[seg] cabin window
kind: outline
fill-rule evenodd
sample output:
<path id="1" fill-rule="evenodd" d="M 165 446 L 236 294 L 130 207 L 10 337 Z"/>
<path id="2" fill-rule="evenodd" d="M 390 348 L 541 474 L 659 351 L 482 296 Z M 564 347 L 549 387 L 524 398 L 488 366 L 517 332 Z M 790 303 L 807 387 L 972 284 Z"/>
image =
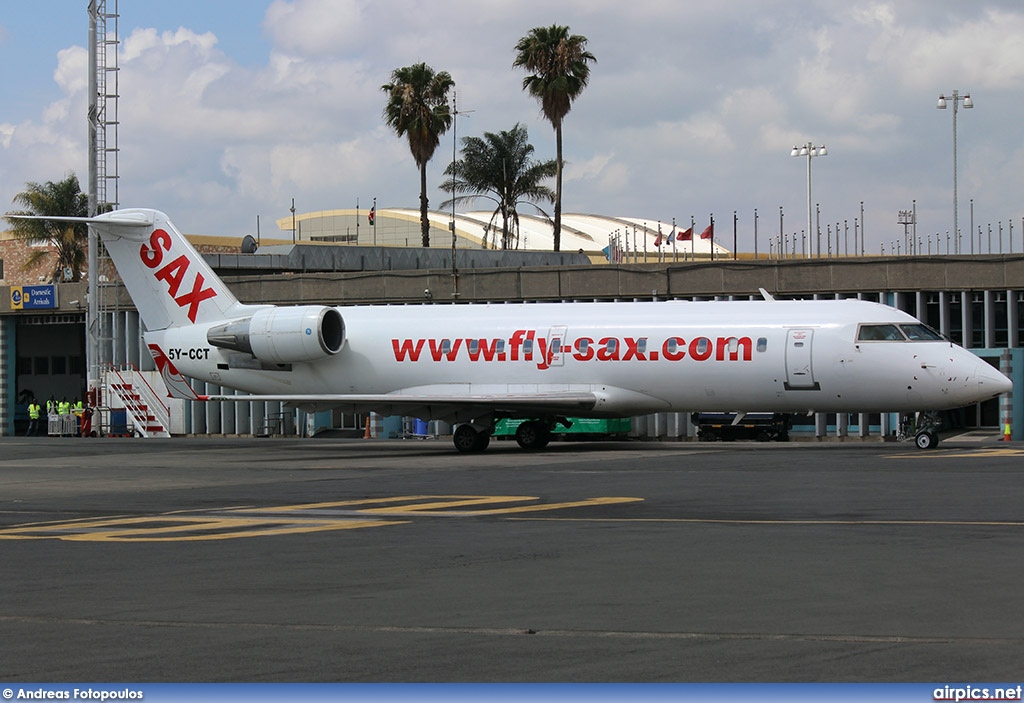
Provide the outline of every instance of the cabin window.
<path id="1" fill-rule="evenodd" d="M 756 348 L 757 352 L 762 353 L 766 351 L 767 347 L 767 338 L 762 337 L 757 339 Z"/>
<path id="2" fill-rule="evenodd" d="M 857 341 L 905 341 L 904 337 L 895 324 L 862 324 L 859 329 Z"/>
<path id="3" fill-rule="evenodd" d="M 701 356 L 707 354 L 710 341 L 707 337 L 701 337 L 696 340 L 696 351 L 692 353 L 695 356 Z"/>
<path id="4" fill-rule="evenodd" d="M 903 324 L 899 327 L 911 341 L 943 341 L 944 338 L 937 331 L 926 325 L 922 324 Z"/>
<path id="5" fill-rule="evenodd" d="M 479 353 L 480 339 L 468 339 L 469 345 L 469 353 L 472 355 L 476 355 Z"/>

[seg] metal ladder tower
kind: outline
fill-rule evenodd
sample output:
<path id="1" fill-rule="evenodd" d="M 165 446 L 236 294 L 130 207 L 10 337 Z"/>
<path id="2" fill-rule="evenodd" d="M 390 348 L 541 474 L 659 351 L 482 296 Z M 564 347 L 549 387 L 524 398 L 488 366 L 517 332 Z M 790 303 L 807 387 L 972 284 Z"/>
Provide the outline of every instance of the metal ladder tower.
<path id="1" fill-rule="evenodd" d="M 118 109 L 119 85 L 117 56 L 119 43 L 118 18 L 118 0 L 90 0 L 88 7 L 89 25 L 90 102 L 89 107 L 89 216 L 119 207 L 118 169 Z M 102 386 L 101 368 L 117 362 L 114 346 L 114 322 L 119 315 L 115 269 L 94 231 L 90 227 L 88 260 L 87 353 L 87 381 L 90 392 Z"/>

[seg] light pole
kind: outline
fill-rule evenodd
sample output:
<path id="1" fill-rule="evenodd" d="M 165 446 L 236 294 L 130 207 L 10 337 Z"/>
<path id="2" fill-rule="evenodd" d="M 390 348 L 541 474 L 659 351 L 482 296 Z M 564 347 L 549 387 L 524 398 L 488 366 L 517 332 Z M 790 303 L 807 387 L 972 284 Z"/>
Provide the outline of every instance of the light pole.
<path id="1" fill-rule="evenodd" d="M 796 157 L 806 157 L 807 161 L 807 232 L 809 238 L 812 231 L 812 193 L 811 162 L 814 157 L 827 155 L 827 151 L 824 145 L 815 147 L 811 141 L 800 147 L 794 146 L 791 152 L 791 156 Z M 817 254 L 819 258 L 821 253 L 820 230 L 817 237 Z M 809 249 L 806 256 L 810 257 Z"/>
<path id="2" fill-rule="evenodd" d="M 937 109 L 946 109 L 948 101 L 952 101 L 953 105 L 953 207 L 954 221 L 953 236 L 955 240 L 959 237 L 958 219 L 957 156 L 957 116 L 960 102 L 966 110 L 973 108 L 973 102 L 969 93 L 960 96 L 958 90 L 954 90 L 951 97 L 940 94 L 937 104 Z"/>

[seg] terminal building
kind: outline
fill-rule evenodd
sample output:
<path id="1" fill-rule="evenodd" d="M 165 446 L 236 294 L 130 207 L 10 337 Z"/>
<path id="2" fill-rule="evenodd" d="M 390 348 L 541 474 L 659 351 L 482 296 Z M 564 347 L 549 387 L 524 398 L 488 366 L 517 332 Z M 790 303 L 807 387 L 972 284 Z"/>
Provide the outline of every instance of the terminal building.
<path id="1" fill-rule="evenodd" d="M 777 298 L 861 298 L 905 310 L 1005 372 L 1019 388 L 1024 388 L 1024 333 L 1021 316 L 1024 293 L 1024 254 L 875 256 L 817 258 L 735 255 L 713 238 L 703 239 L 701 226 L 592 215 L 564 215 L 561 252 L 552 252 L 550 223 L 520 214 L 519 230 L 509 233 L 487 213 L 431 213 L 430 248 L 422 248 L 417 210 L 372 208 L 301 214 L 279 220 L 274 239 L 248 236 L 239 242 L 216 237 L 189 237 L 243 303 L 362 305 L 462 305 L 561 301 L 571 305 L 597 301 L 758 299 L 762 288 Z M 250 436 L 345 433 L 383 437 L 431 436 L 451 431 L 442 423 L 422 423 L 413 418 L 378 418 L 330 412 L 307 414 L 278 404 L 243 402 L 192 403 L 166 399 L 143 339 L 139 317 L 113 271 L 101 265 L 99 319 L 104 378 L 98 427 L 110 434 Z M 77 399 L 85 392 L 86 283 L 39 281 L 45 274 L 18 265 L 25 243 L 2 240 L 0 282 L 0 434 L 8 436 L 25 432 L 27 396 Z M 822 414 L 795 418 L 791 436 L 842 441 L 891 439 L 899 427 L 895 415 Z M 1024 437 L 1024 418 L 1013 411 L 1012 398 L 1006 397 L 944 414 L 946 429 L 984 429 Z M 688 413 L 659 413 L 604 428 L 633 438 L 694 439 L 698 430 Z M 52 286 L 52 305 L 31 305 L 25 289 Z M 210 384 L 194 383 L 198 393 L 232 393 Z M 132 416 L 139 405 L 146 406 L 142 417 Z"/>

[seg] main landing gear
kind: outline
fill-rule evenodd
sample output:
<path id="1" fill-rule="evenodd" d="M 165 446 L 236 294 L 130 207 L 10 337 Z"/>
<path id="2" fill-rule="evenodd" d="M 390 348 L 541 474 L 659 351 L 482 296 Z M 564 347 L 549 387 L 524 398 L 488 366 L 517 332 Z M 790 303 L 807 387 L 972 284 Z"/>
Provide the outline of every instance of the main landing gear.
<path id="1" fill-rule="evenodd" d="M 567 418 L 559 418 L 529 420 L 522 422 L 517 428 L 515 434 L 516 441 L 520 447 L 526 450 L 539 450 L 545 448 L 551 440 L 552 431 L 556 424 L 561 424 L 568 428 L 572 424 Z M 465 423 L 457 426 L 453 433 L 453 444 L 458 451 L 464 453 L 475 453 L 482 452 L 489 446 L 493 425 L 482 425 L 471 423 Z"/>
<path id="2" fill-rule="evenodd" d="M 456 449 L 462 453 L 475 453 L 482 452 L 489 446 L 491 435 L 491 427 L 480 427 L 467 423 L 456 426 L 453 435 L 453 443 Z"/>
<path id="3" fill-rule="evenodd" d="M 521 423 L 516 430 L 515 436 L 516 440 L 520 447 L 526 450 L 536 450 L 543 449 L 550 442 L 551 436 L 551 432 L 547 423 L 539 420 L 531 420 Z"/>

